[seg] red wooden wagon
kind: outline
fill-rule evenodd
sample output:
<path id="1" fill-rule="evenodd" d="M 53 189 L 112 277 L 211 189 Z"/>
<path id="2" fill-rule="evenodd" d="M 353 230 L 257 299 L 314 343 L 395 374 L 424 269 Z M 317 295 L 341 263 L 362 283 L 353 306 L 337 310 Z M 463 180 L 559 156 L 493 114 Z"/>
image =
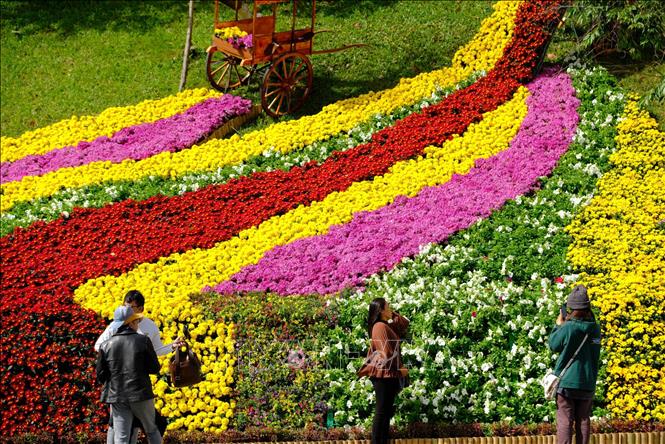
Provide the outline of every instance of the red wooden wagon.
<path id="1" fill-rule="evenodd" d="M 298 0 L 253 0 L 251 16 L 247 18 L 238 18 L 242 11 L 249 13 L 246 0 L 244 6 L 242 0 L 215 0 L 215 34 L 211 46 L 207 49 L 206 72 L 208 80 L 213 88 L 223 92 L 247 84 L 256 71 L 264 72 L 261 87 L 261 104 L 267 114 L 276 117 L 295 112 L 302 106 L 312 91 L 313 70 L 309 55 L 328 53 L 365 45 L 353 44 L 333 49 L 313 51 L 313 40 L 315 36 L 316 0 L 311 0 L 311 26 L 296 30 L 296 23 Z M 276 32 L 277 9 L 279 4 L 293 3 L 291 30 Z M 220 3 L 230 7 L 235 11 L 235 20 L 219 22 Z M 225 29 L 230 31 L 234 27 L 248 36 L 240 37 L 221 37 Z M 267 8 L 271 9 L 272 14 L 260 14 Z"/>

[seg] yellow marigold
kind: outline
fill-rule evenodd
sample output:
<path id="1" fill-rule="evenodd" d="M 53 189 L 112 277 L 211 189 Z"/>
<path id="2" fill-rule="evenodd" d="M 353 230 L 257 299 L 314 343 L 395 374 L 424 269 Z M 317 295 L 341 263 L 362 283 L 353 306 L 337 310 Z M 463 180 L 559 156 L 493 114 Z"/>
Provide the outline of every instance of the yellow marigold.
<path id="1" fill-rule="evenodd" d="M 655 121 L 644 111 L 639 109 L 636 97 L 631 97 L 626 106 L 622 119 L 618 125 L 617 150 L 609 159 L 615 168 L 601 178 L 596 195 L 587 208 L 579 214 L 567 229 L 573 239 L 567 256 L 572 265 L 582 271 L 581 281 L 587 285 L 594 304 L 600 311 L 604 328 L 604 346 L 608 352 L 608 407 L 615 416 L 639 420 L 665 420 L 665 369 L 658 365 L 665 349 L 665 264 L 665 171 L 665 133 L 659 132 Z"/>
<path id="2" fill-rule="evenodd" d="M 27 132 L 18 137 L 0 137 L 0 158 L 2 162 L 14 161 L 26 156 L 43 154 L 54 149 L 77 144 L 82 141 L 90 141 L 102 136 L 110 136 L 125 127 L 151 122 L 177 114 L 196 104 L 209 98 L 219 96 L 219 92 L 203 88 L 184 90 L 175 95 L 155 100 L 146 100 L 136 105 L 121 107 L 112 107 L 95 116 L 74 116 L 43 128 Z"/>

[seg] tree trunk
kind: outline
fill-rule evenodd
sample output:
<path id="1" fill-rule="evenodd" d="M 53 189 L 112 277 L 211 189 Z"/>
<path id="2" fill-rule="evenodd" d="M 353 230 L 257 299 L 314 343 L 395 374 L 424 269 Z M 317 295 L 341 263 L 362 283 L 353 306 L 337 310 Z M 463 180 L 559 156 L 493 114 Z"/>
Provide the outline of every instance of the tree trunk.
<path id="1" fill-rule="evenodd" d="M 179 87 L 179 91 L 182 91 L 185 85 L 186 81 L 188 65 L 190 48 L 191 48 L 191 37 L 193 25 L 194 0 L 189 0 L 188 25 L 185 45 L 183 57 L 183 62 L 180 81 Z"/>

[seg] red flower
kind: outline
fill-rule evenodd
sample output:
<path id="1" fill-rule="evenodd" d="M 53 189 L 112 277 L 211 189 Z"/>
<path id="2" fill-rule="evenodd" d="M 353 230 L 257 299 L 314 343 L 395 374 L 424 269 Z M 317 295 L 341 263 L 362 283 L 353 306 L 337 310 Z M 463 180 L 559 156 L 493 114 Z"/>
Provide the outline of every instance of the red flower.
<path id="1" fill-rule="evenodd" d="M 491 72 L 474 84 L 453 94 L 441 103 L 427 108 L 374 135 L 369 143 L 345 152 L 336 152 L 321 165 L 310 163 L 287 172 L 260 173 L 174 198 L 156 197 L 140 202 L 128 201 L 95 210 L 75 209 L 69 217 L 48 223 L 38 222 L 27 229 L 19 229 L 0 240 L 3 281 L 0 305 L 0 349 L 5 357 L 0 373 L 0 396 L 3 400 L 0 434 L 9 436 L 26 432 L 62 433 L 101 430 L 104 426 L 108 409 L 99 402 L 99 388 L 94 381 L 92 344 L 103 328 L 102 322 L 91 312 L 75 305 L 71 297 L 73 290 L 87 280 L 105 274 L 120 274 L 141 263 L 193 248 L 207 248 L 273 216 L 324 198 L 332 192 L 345 190 L 351 183 L 384 174 L 395 162 L 421 155 L 424 147 L 441 144 L 455 134 L 461 134 L 471 123 L 481 121 L 484 113 L 495 109 L 511 97 L 519 85 L 532 77 L 539 55 L 549 36 L 547 28 L 559 18 L 558 2 L 533 1 L 520 5 L 512 40 Z"/>

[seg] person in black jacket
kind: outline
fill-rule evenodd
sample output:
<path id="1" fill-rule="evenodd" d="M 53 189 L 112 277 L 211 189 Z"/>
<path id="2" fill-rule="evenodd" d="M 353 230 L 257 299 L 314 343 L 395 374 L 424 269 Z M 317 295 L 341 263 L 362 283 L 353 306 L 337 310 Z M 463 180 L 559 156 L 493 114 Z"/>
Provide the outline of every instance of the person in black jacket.
<path id="1" fill-rule="evenodd" d="M 162 443 L 162 439 L 155 422 L 154 396 L 149 375 L 158 373 L 161 368 L 149 337 L 137 333 L 139 323 L 143 316 L 140 312 L 135 314 L 131 307 L 122 306 L 116 310 L 121 325 L 113 336 L 100 346 L 96 366 L 97 381 L 104 385 L 100 401 L 110 404 L 114 427 L 114 444 L 129 443 L 133 417 L 135 416 L 141 421 L 150 444 Z"/>
<path id="2" fill-rule="evenodd" d="M 550 350 L 560 353 L 554 371 L 556 375 L 561 377 L 557 391 L 557 444 L 571 444 L 573 433 L 573 422 L 575 427 L 576 444 L 588 444 L 591 436 L 590 418 L 592 410 L 592 404 L 598 372 L 601 343 L 601 330 L 592 312 L 586 289 L 583 285 L 577 285 L 567 298 L 567 308 L 573 310 L 564 319 L 561 312 L 549 339 Z"/>

